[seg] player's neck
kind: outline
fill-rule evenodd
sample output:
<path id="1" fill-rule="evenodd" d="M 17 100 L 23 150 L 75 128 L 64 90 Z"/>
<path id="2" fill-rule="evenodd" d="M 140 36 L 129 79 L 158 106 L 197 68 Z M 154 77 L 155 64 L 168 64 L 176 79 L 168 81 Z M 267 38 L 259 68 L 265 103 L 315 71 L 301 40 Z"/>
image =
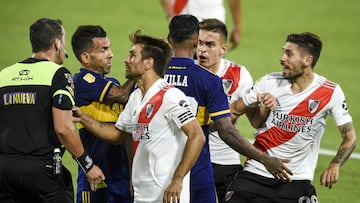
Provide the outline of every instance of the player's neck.
<path id="1" fill-rule="evenodd" d="M 314 74 L 311 70 L 311 72 L 304 73 L 304 74 L 297 78 L 292 81 L 292 83 L 291 88 L 293 93 L 296 94 L 301 92 L 308 88 L 310 86 L 314 79 Z"/>

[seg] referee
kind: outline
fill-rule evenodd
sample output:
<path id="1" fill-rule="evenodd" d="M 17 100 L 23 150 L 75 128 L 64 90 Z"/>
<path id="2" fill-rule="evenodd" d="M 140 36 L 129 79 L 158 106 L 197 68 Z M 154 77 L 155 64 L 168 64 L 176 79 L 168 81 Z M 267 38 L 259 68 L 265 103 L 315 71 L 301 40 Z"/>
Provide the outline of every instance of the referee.
<path id="1" fill-rule="evenodd" d="M 60 20 L 43 18 L 38 20 L 30 26 L 30 39 L 33 53 L 32 57 L 0 70 L 0 202 L 59 202 L 63 203 L 74 202 L 71 174 L 64 166 L 53 164 L 54 148 L 60 148 L 61 156 L 66 148 L 85 172 L 94 191 L 98 183 L 105 179 L 101 170 L 95 165 L 85 151 L 72 121 L 72 109 L 74 102 L 72 76 L 70 72 L 61 65 L 66 57 L 65 31 Z"/>

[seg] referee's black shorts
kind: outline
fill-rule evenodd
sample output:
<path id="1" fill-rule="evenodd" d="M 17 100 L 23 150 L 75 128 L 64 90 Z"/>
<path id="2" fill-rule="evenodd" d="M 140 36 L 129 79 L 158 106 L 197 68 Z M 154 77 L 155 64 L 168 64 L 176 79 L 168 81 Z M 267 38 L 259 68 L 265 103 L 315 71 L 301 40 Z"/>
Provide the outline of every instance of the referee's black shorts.
<path id="1" fill-rule="evenodd" d="M 291 182 L 284 182 L 280 180 L 265 177 L 242 170 L 238 174 L 235 180 L 230 186 L 227 191 L 225 199 L 227 203 L 294 203 L 318 203 L 315 187 L 313 186 L 309 180 L 294 180 Z"/>
<path id="2" fill-rule="evenodd" d="M 71 176 L 70 172 L 64 167 L 62 175 L 53 175 L 52 160 L 45 161 L 27 157 L 21 157 L 17 155 L 12 155 L 12 156 L 0 154 L 0 202 L 35 202 L 39 203 L 43 202 L 62 203 L 74 203 L 74 195 Z"/>

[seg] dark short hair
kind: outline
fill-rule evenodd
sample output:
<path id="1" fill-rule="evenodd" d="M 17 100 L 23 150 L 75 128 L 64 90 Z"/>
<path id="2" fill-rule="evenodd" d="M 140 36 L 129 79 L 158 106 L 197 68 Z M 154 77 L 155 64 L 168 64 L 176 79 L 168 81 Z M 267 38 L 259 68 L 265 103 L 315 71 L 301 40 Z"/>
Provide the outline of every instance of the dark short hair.
<path id="1" fill-rule="evenodd" d="M 294 33 L 287 36 L 286 42 L 291 42 L 298 45 L 298 47 L 307 53 L 313 56 L 312 68 L 313 67 L 314 67 L 319 59 L 322 47 L 322 42 L 320 39 L 320 37 L 312 33 L 308 32 L 298 33 L 300 34 Z"/>
<path id="2" fill-rule="evenodd" d="M 200 30 L 204 30 L 213 32 L 218 33 L 223 37 L 224 37 L 225 43 L 227 42 L 228 33 L 226 25 L 221 21 L 217 19 L 213 18 L 208 18 L 206 19 L 205 19 L 199 23 L 200 29 Z"/>
<path id="3" fill-rule="evenodd" d="M 173 17 L 171 20 L 169 24 L 169 36 L 174 42 L 179 43 L 191 38 L 194 34 L 198 34 L 200 29 L 198 20 L 195 16 L 187 14 L 181 14 L 183 15 L 178 15 Z"/>
<path id="4" fill-rule="evenodd" d="M 137 30 L 136 32 L 130 33 L 129 38 L 131 42 L 135 45 L 135 44 L 139 44 L 143 45 L 143 48 L 141 52 L 142 58 L 142 60 L 149 58 L 152 58 L 154 61 L 154 67 L 155 71 L 159 76 L 163 77 L 167 70 L 170 63 L 170 60 L 172 55 L 172 51 L 170 46 L 166 41 L 162 39 L 156 38 L 142 34 L 142 30 Z"/>
<path id="5" fill-rule="evenodd" d="M 80 25 L 74 33 L 71 40 L 72 48 L 75 55 L 78 60 L 81 61 L 81 54 L 85 51 L 91 49 L 94 45 L 93 38 L 103 38 L 107 37 L 107 33 L 105 31 L 101 26 L 97 25 Z"/>
<path id="6" fill-rule="evenodd" d="M 63 31 L 62 24 L 61 20 L 58 19 L 40 18 L 30 26 L 30 40 L 32 48 L 32 52 L 34 53 L 42 51 L 47 51 L 51 48 L 52 44 L 56 38 L 57 39 L 62 40 Z"/>

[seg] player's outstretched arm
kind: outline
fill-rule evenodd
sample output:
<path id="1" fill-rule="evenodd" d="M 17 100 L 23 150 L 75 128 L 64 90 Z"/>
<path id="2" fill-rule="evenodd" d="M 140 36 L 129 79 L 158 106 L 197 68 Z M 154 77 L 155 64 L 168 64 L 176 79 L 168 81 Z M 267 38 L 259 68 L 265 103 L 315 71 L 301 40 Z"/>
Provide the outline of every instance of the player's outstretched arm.
<path id="1" fill-rule="evenodd" d="M 76 107 L 73 107 L 73 121 L 75 122 L 79 122 L 90 132 L 94 135 L 98 137 L 114 144 L 118 144 L 122 143 L 126 141 L 127 133 L 123 133 L 118 129 L 116 128 L 114 124 L 101 122 L 93 118 L 87 114 L 82 112 L 79 107 L 74 106 Z"/>
<path id="2" fill-rule="evenodd" d="M 340 170 L 340 166 L 344 164 L 349 157 L 355 148 L 356 144 L 356 135 L 354 127 L 352 122 L 339 126 L 338 127 L 343 140 L 338 149 L 337 153 L 330 163 L 328 167 L 322 174 L 320 178 L 320 184 L 331 189 L 333 184 L 334 184 L 338 181 Z"/>
<path id="3" fill-rule="evenodd" d="M 239 153 L 243 155 L 256 160 L 262 163 L 271 174 L 276 178 L 286 181 L 292 181 L 288 175 L 288 174 L 292 175 L 292 171 L 287 167 L 283 164 L 288 162 L 291 160 L 277 158 L 268 156 L 267 154 L 260 151 L 255 148 L 232 124 L 229 117 L 224 118 L 216 119 L 214 122 L 215 126 L 219 133 L 219 135 L 224 141 L 226 143 L 232 148 Z"/>

